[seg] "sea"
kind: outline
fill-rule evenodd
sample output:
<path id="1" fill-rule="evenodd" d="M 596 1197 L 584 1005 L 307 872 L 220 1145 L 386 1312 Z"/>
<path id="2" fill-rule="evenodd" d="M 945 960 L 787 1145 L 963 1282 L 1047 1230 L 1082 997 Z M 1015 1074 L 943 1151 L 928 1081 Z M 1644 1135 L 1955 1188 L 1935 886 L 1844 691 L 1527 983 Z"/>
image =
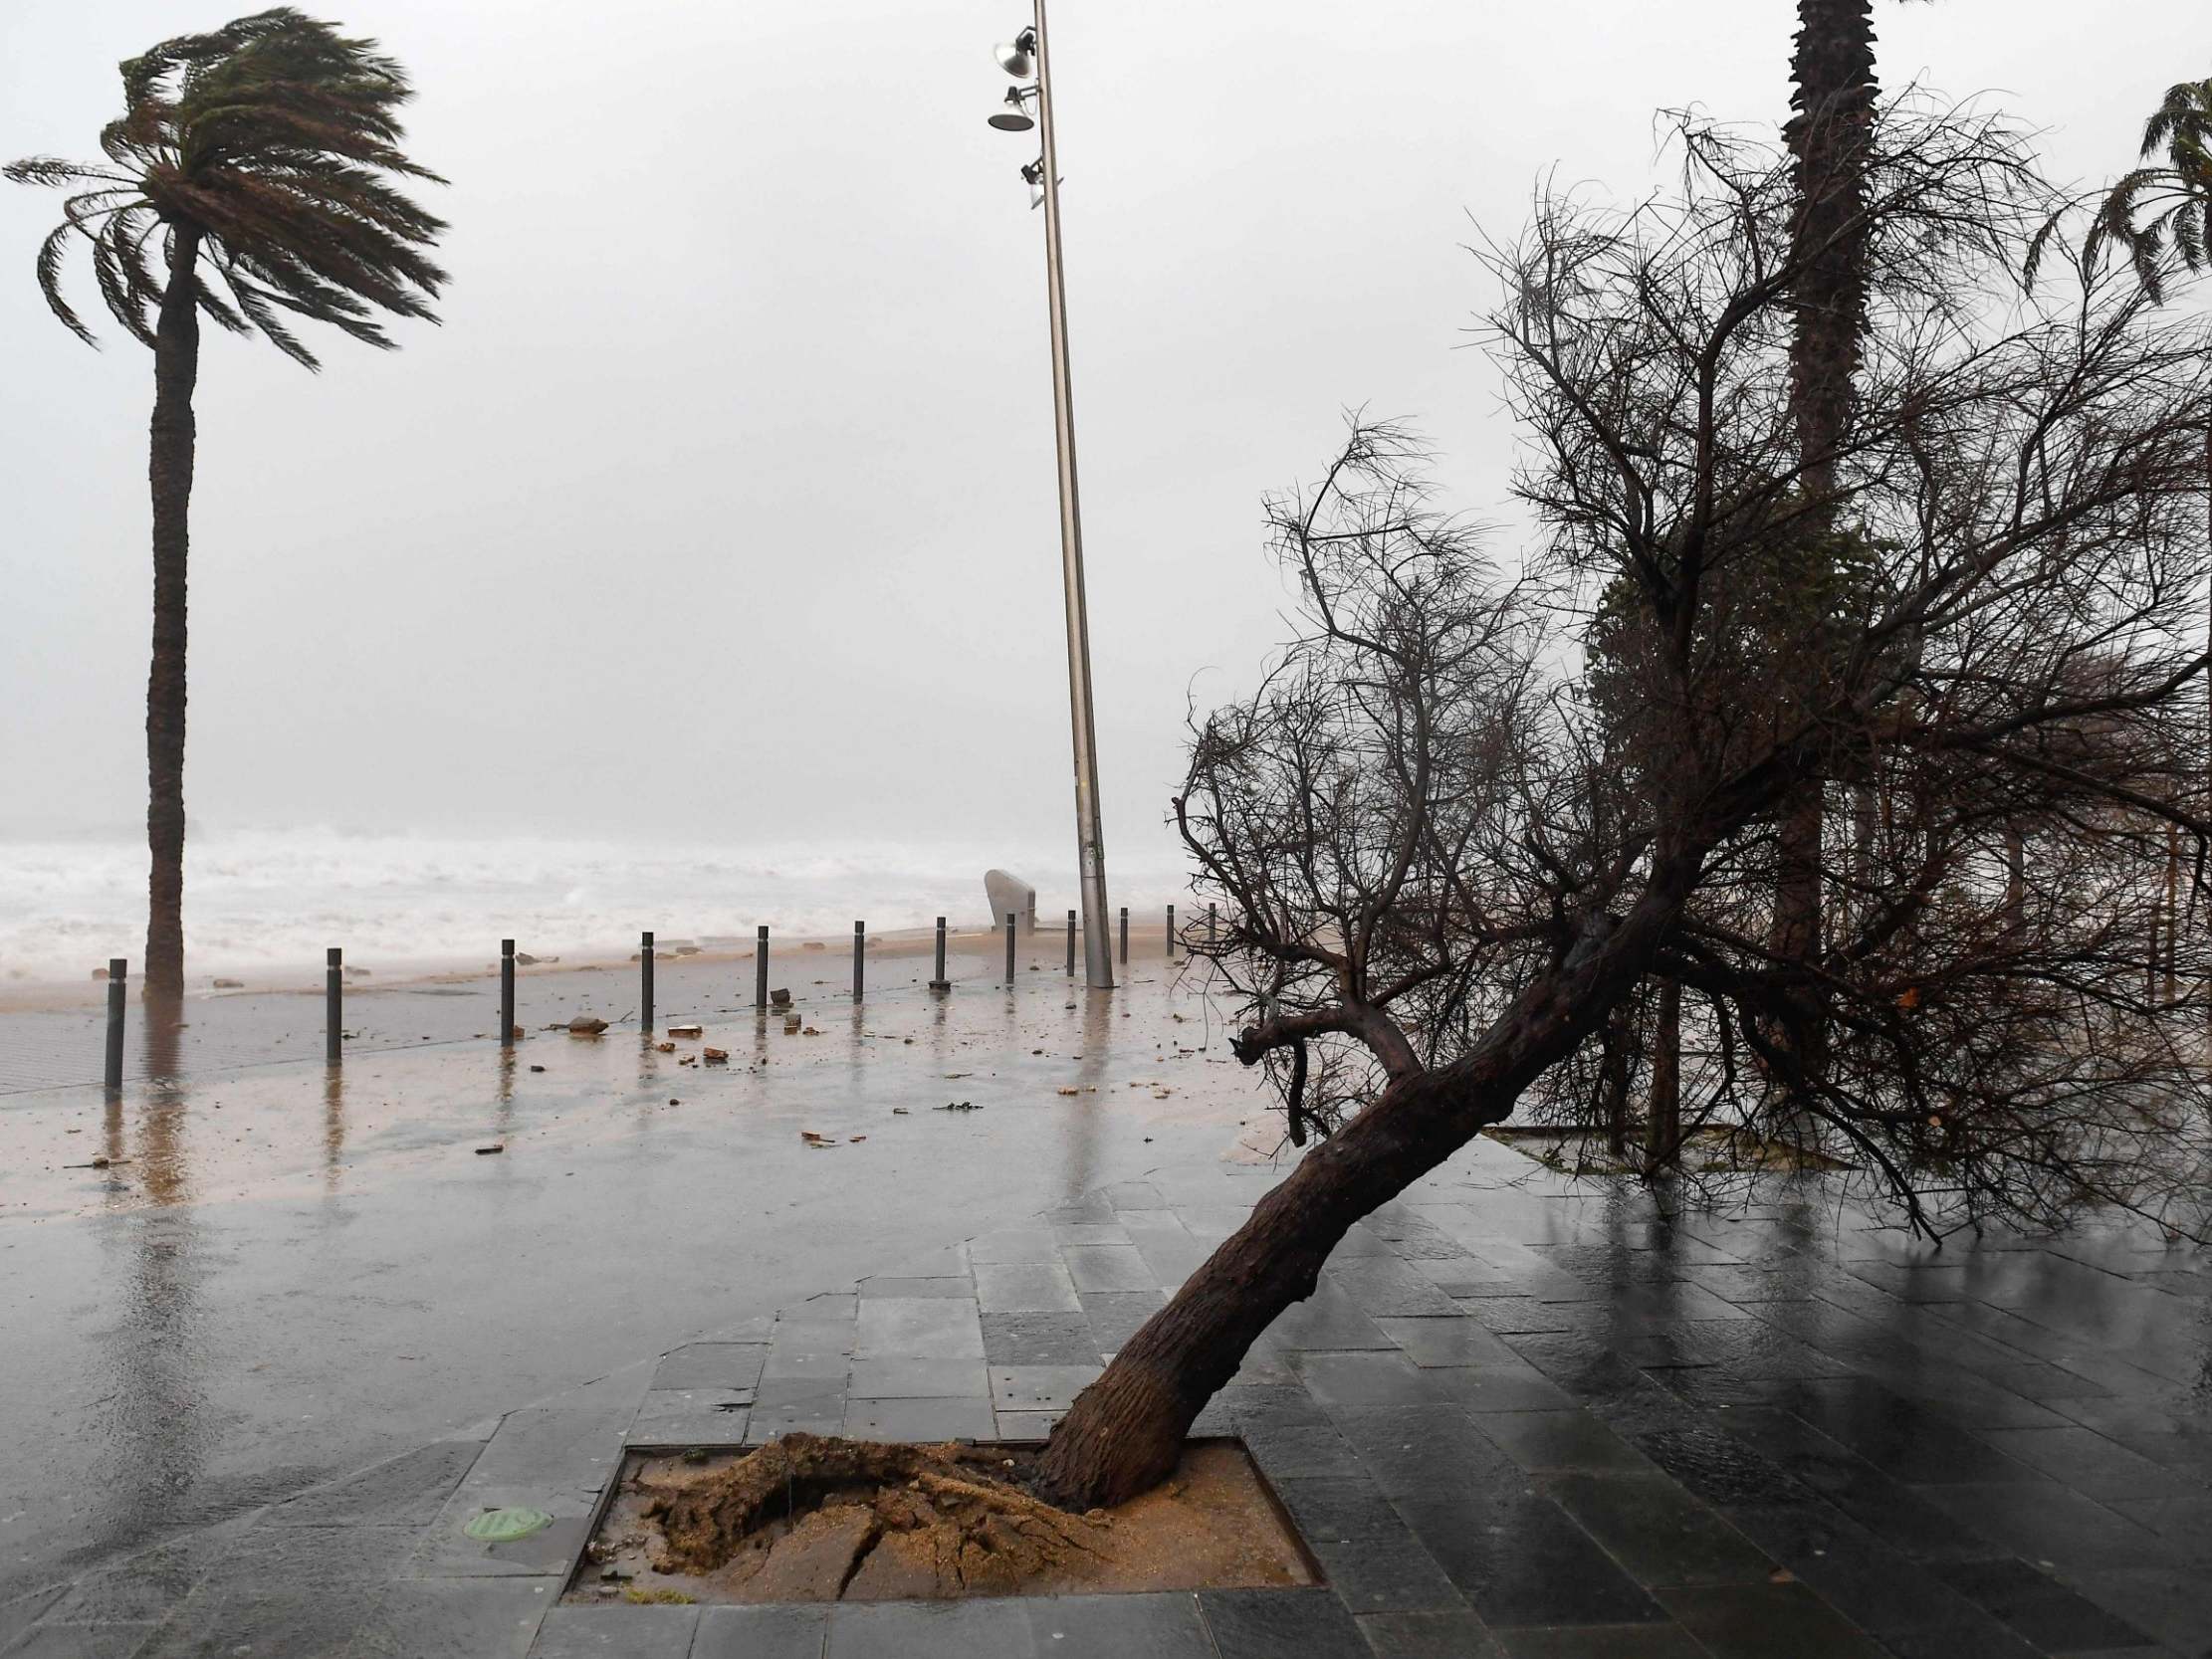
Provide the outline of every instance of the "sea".
<path id="1" fill-rule="evenodd" d="M 327 946 L 341 945 L 349 963 L 388 970 L 483 964 L 508 936 L 539 957 L 626 952 L 646 928 L 665 940 L 749 942 L 762 924 L 780 936 L 848 936 L 856 920 L 875 933 L 928 926 L 941 914 L 961 928 L 988 924 L 983 872 L 996 865 L 1034 885 L 1045 920 L 1078 904 L 1072 847 L 807 842 L 724 845 L 500 836 L 368 835 L 287 828 L 205 835 L 187 841 L 185 941 L 191 975 L 286 976 L 319 972 Z M 135 959 L 143 947 L 147 856 L 142 842 L 118 840 L 0 840 L 0 979 L 81 981 L 112 955 Z M 1109 901 L 1139 917 L 1177 901 L 1188 877 L 1165 848 L 1123 868 L 1108 851 Z"/>

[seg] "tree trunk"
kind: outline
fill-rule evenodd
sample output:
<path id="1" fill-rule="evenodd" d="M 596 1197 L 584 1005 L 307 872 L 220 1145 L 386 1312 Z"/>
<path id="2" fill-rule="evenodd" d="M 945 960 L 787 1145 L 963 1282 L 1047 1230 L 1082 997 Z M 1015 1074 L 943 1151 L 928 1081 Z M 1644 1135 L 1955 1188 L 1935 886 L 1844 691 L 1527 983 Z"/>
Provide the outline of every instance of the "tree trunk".
<path id="1" fill-rule="evenodd" d="M 1193 1418 L 1235 1372 L 1252 1342 L 1288 1307 L 1313 1293 L 1323 1264 L 1351 1226 L 1450 1156 L 1485 1126 L 1504 1120 L 1529 1084 L 1586 1040 L 1642 975 L 1696 878 L 1702 849 L 1656 858 L 1652 883 L 1618 926 L 1595 923 L 1562 963 L 1530 982 L 1471 1052 L 1444 1069 L 1402 1076 L 1352 1121 L 1312 1150 L 1121 1349 L 1053 1431 L 1039 1464 L 1045 1495 L 1072 1509 L 1111 1506 L 1137 1496 L 1173 1473 Z"/>
<path id="2" fill-rule="evenodd" d="M 1646 1145 L 1646 1167 L 1648 1171 L 1673 1165 L 1679 1157 L 1681 1133 L 1679 1099 L 1680 1057 L 1680 984 L 1673 979 L 1659 981 L 1655 1027 Z"/>
<path id="3" fill-rule="evenodd" d="M 1616 1159 L 1624 1158 L 1627 1152 L 1630 1077 L 1630 1055 L 1634 1040 L 1624 1017 L 1625 1004 L 1617 1005 L 1606 1025 L 1601 1052 L 1601 1094 L 1609 1153 Z"/>
<path id="4" fill-rule="evenodd" d="M 1839 459 L 1848 434 L 1854 376 L 1862 358 L 1866 301 L 1866 171 L 1877 90 L 1870 0 L 1798 0 L 1799 27 L 1792 62 L 1794 114 L 1784 132 L 1794 158 L 1797 209 L 1792 228 L 1792 260 L 1798 267 L 1790 357 L 1791 411 L 1799 445 L 1800 486 L 1814 507 L 1815 522 L 1832 522 L 1840 502 Z M 1783 960 L 1814 960 L 1822 943 L 1823 800 L 1818 784 L 1806 787 L 1786 805 L 1779 831 L 1777 880 L 1769 945 Z M 1792 1043 L 1806 1072 L 1817 1075 L 1825 1062 L 1822 999 L 1810 992 L 1800 998 Z"/>
<path id="5" fill-rule="evenodd" d="M 196 294 L 197 231 L 177 226 L 171 232 L 168 279 L 159 311 L 154 352 L 156 394 L 150 426 L 149 476 L 152 516 L 153 591 L 152 646 L 146 709 L 148 783 L 149 909 L 142 983 L 145 995 L 174 998 L 183 988 L 182 887 L 185 828 L 183 769 L 186 730 L 188 515 L 196 435 L 192 399 L 196 379 L 199 339 Z"/>

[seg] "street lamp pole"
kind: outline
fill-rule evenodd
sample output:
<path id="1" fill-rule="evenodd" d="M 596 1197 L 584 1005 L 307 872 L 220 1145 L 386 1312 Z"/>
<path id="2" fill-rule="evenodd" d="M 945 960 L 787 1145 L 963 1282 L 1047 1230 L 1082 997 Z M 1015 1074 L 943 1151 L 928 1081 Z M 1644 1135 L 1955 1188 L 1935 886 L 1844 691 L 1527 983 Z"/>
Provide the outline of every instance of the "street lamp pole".
<path id="1" fill-rule="evenodd" d="M 1042 147 L 1040 184 L 1045 228 L 1048 303 L 1073 755 L 1078 857 L 1086 981 L 1093 990 L 1114 987 L 1104 858 L 1064 289 L 1062 238 L 1046 0 L 1034 0 L 1030 39 L 1019 44 L 1033 53 L 1036 104 Z"/>

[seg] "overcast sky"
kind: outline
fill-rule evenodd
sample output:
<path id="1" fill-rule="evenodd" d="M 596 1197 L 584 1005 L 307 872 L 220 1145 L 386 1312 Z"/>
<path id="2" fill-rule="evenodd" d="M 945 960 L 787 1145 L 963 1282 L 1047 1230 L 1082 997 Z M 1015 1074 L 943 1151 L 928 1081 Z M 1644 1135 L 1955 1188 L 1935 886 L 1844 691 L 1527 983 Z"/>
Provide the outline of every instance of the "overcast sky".
<path id="1" fill-rule="evenodd" d="M 378 38 L 416 78 L 409 148 L 454 181 L 430 200 L 451 222 L 443 328 L 399 322 L 389 355 L 329 336 L 315 377 L 261 343 L 209 333 L 199 388 L 187 806 L 200 824 L 681 838 L 1063 836 L 1070 792 L 1039 216 L 1015 173 L 1034 145 L 984 124 L 1003 86 L 989 51 L 1023 22 L 1021 0 L 576 4 L 571 0 L 328 0 L 309 9 Z M 1281 591 L 1260 553 L 1258 497 L 1318 469 L 1353 403 L 1425 425 L 1456 503 L 1501 518 L 1512 437 L 1466 323 L 1488 297 L 1464 248 L 1475 223 L 1512 232 L 1543 169 L 1633 194 L 1648 176 L 1655 106 L 1695 103 L 1724 117 L 1779 121 L 1795 11 L 1787 1 L 1468 0 L 1060 0 L 1054 18 L 1073 345 L 1108 852 L 1156 850 L 1187 699 L 1234 691 L 1280 633 Z M 100 353 L 67 336 L 36 296 L 31 261 L 58 199 L 0 186 L 0 834 L 134 830 L 143 813 L 142 708 L 149 588 L 144 472 L 151 355 L 108 324 Z M 2212 27 L 2201 0 L 2143 0 L 2091 10 L 2058 0 L 1879 1 L 1882 79 L 1992 95 L 2038 127 L 2059 177 L 2102 177 L 2130 159 L 2141 120 L 2167 84 L 2212 71 Z M 0 152 L 87 155 L 117 104 L 116 60 L 229 15 L 221 0 L 7 0 L 0 12 Z M 100 311 L 84 265 L 72 278 L 84 313 Z"/>

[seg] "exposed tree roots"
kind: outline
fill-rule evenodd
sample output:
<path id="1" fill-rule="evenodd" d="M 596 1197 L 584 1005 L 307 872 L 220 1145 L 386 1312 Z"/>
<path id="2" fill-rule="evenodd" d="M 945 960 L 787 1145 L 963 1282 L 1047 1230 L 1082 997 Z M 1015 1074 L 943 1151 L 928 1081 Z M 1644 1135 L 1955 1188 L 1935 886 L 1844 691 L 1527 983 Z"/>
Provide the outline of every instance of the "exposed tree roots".
<path id="1" fill-rule="evenodd" d="M 656 1571 L 707 1574 L 782 1599 L 956 1595 L 1004 1592 L 1043 1574 L 1079 1576 L 1111 1523 L 1104 1516 L 1073 1516 L 1028 1494 L 1005 1457 L 952 1444 L 928 1446 L 846 1441 L 793 1432 L 717 1471 L 658 1480 L 644 1513 L 662 1532 Z"/>

